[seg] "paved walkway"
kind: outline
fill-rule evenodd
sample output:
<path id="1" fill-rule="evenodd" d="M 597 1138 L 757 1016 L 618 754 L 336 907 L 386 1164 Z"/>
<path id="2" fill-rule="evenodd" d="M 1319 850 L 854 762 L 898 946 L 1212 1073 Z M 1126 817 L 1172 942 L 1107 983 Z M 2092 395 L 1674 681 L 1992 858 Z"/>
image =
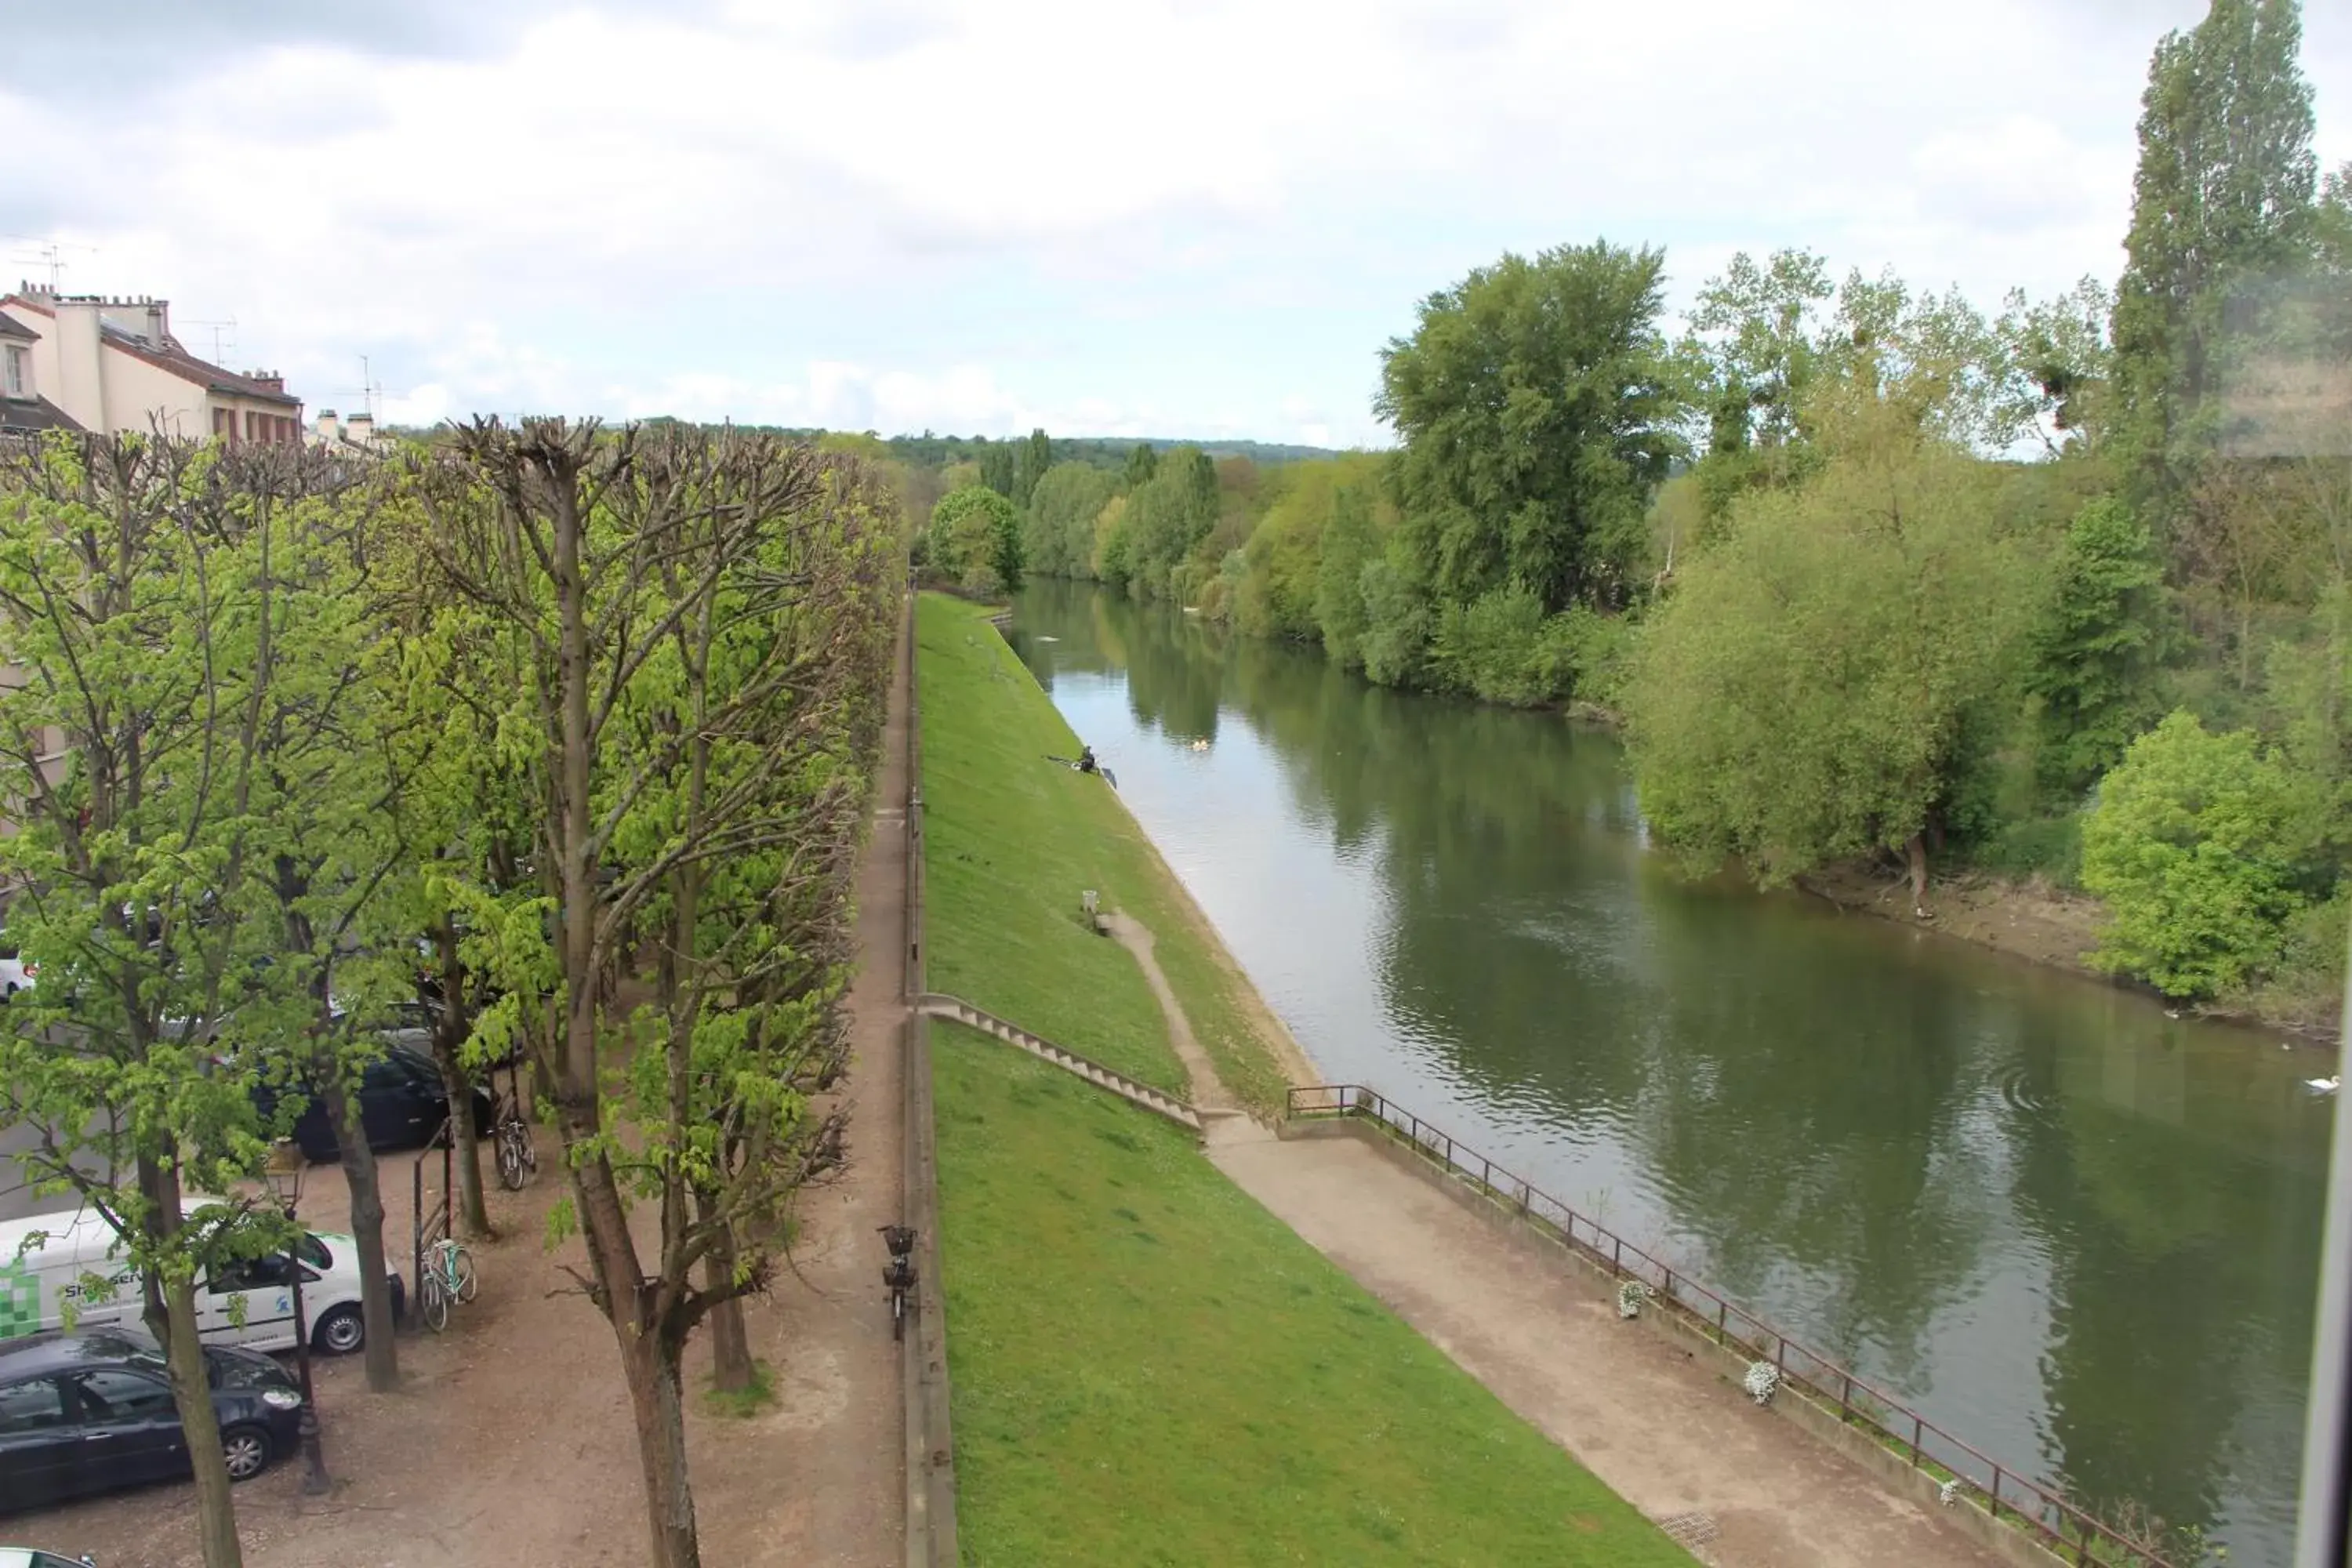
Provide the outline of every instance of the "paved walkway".
<path id="1" fill-rule="evenodd" d="M 1712 1369 L 1643 1326 L 1622 1321 L 1601 1285 L 1566 1262 L 1538 1259 L 1497 1236 L 1427 1183 L 1349 1136 L 1279 1141 L 1254 1123 L 1226 1121 L 1213 1130 L 1209 1155 L 1229 1176 L 1647 1516 L 1678 1521 L 1677 1537 L 1719 1568 L 1980 1568 L 2001 1560 L 1924 1507 L 1906 1500 L 1781 1417 L 1759 1409 Z"/>
<path id="2" fill-rule="evenodd" d="M 1712 1368 L 1642 1325 L 1622 1321 L 1602 1284 L 1568 1262 L 1530 1254 L 1487 1229 L 1430 1184 L 1349 1136 L 1278 1141 L 1265 1126 L 1229 1111 L 1206 1123 L 1209 1157 L 1232 1179 L 1627 1500 L 1717 1568 L 1980 1568 L 2002 1560 L 1925 1507 L 1909 1501 L 1782 1418 L 1759 1409 Z M 1232 1105 L 1156 962 L 1148 928 L 1115 913 L 1108 929 L 1136 957 L 1162 1008 L 1199 1107 Z"/>
<path id="3" fill-rule="evenodd" d="M 902 1212 L 904 1115 L 900 1038 L 903 1002 L 905 864 L 909 697 L 902 626 L 872 832 L 858 868 L 856 890 L 860 966 L 850 991 L 851 1060 L 839 1092 L 849 1106 L 846 1170 L 838 1181 L 803 1198 L 803 1232 L 790 1269 L 779 1268 L 755 1351 L 774 1368 L 779 1403 L 746 1433 L 788 1500 L 756 1561 L 836 1568 L 901 1568 L 905 1512 L 901 1361 L 879 1275 L 885 1256 L 877 1227 L 898 1222 Z"/>

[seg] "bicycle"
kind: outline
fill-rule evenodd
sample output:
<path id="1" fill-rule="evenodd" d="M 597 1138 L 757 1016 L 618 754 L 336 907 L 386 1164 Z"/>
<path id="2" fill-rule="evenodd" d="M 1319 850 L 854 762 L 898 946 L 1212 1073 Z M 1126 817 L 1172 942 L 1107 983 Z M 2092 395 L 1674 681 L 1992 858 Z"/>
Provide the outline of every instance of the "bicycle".
<path id="1" fill-rule="evenodd" d="M 891 1255 L 890 1260 L 883 1268 L 883 1278 L 890 1294 L 894 1340 L 903 1340 L 906 1320 L 914 1304 L 914 1294 L 918 1278 L 911 1256 L 916 1234 L 909 1226 L 877 1226 Z"/>
<path id="2" fill-rule="evenodd" d="M 494 1131 L 496 1161 L 501 1184 L 509 1191 L 519 1191 L 528 1184 L 538 1170 L 535 1148 L 529 1123 L 523 1119 L 513 1099 L 502 1100 Z"/>
<path id="3" fill-rule="evenodd" d="M 470 1303 L 478 1293 L 478 1278 L 469 1251 L 454 1238 L 443 1237 L 427 1248 L 419 1286 L 419 1310 L 427 1326 L 436 1332 L 446 1330 L 451 1302 Z"/>

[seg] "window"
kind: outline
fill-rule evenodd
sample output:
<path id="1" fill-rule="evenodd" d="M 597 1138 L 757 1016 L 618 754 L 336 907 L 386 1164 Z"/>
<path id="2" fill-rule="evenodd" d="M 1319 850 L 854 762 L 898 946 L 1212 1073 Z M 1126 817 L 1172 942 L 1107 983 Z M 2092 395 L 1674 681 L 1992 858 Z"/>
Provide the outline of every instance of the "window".
<path id="1" fill-rule="evenodd" d="M 215 407 L 213 411 L 213 432 L 216 438 L 234 440 L 234 425 L 230 411 Z"/>
<path id="2" fill-rule="evenodd" d="M 6 348 L 5 359 L 5 384 L 6 396 L 25 398 L 32 395 L 27 352 L 19 346 L 11 345 Z"/>
<path id="3" fill-rule="evenodd" d="M 137 1418 L 173 1410 L 173 1397 L 167 1384 L 137 1373 L 107 1369 L 79 1373 L 72 1377 L 85 1422 Z"/>
<path id="4" fill-rule="evenodd" d="M 256 439 L 256 430 L 257 417 L 253 411 L 247 409 L 244 414 L 244 436 L 246 440 L 250 441 Z"/>
<path id="5" fill-rule="evenodd" d="M 256 1258 L 234 1260 L 214 1266 L 209 1276 L 209 1289 L 216 1294 L 280 1288 L 288 1283 L 286 1261 L 282 1255 L 271 1255 Z"/>
<path id="6" fill-rule="evenodd" d="M 13 1436 L 66 1425 L 66 1419 L 61 1392 L 55 1380 L 45 1378 L 0 1386 L 0 1436 Z"/>

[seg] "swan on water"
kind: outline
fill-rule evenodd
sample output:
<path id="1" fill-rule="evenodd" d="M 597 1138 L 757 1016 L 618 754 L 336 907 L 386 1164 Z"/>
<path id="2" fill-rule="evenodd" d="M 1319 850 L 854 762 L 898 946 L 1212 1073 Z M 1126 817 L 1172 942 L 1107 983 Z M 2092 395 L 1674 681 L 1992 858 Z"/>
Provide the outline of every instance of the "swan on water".
<path id="1" fill-rule="evenodd" d="M 2316 1078 L 2305 1080 L 2307 1089 L 2315 1094 L 2326 1095 L 2336 1093 L 2340 1086 L 2340 1074 L 2321 1078 Z"/>

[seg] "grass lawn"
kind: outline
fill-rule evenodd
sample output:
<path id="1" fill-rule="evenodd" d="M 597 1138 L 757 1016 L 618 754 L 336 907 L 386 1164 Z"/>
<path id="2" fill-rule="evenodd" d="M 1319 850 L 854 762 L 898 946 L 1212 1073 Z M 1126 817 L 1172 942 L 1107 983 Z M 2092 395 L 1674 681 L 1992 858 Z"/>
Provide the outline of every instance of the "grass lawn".
<path id="1" fill-rule="evenodd" d="M 1030 674 L 971 604 L 925 595 L 918 607 L 927 866 L 927 983 L 1140 1080 L 1184 1096 L 1189 1090 L 1154 998 L 1135 963 L 1115 942 L 1092 933 L 1078 911 L 1084 889 L 1151 929 L 1157 958 L 1226 1087 L 1246 1103 L 1279 1111 L 1286 1085 L 1271 1051 L 1247 1022 L 1245 980 L 1204 941 L 1181 889 L 1106 781 L 1046 761 L 1047 755 L 1076 756 L 1080 744 Z"/>
<path id="2" fill-rule="evenodd" d="M 943 1251 L 963 1561 L 976 1568 L 1064 1564 L 1450 1564 L 1685 1565 L 1681 1550 L 1216 1171 L 1181 1131 L 974 1031 L 932 1025 Z M 1093 885 L 1158 931 L 1165 956 L 1179 910 L 1104 784 L 1045 764 L 1037 753 L 1074 749 L 1046 699 L 964 605 L 926 600 L 921 621 L 930 982 L 1154 1083 L 1182 1087 L 1154 1002 L 1129 958 L 1076 920 L 1076 889 Z M 1227 973 L 1198 948 L 1171 979 L 1189 1007 L 1226 1008 L 1235 1052 L 1255 1049 L 1232 994 L 1199 994 Z"/>

